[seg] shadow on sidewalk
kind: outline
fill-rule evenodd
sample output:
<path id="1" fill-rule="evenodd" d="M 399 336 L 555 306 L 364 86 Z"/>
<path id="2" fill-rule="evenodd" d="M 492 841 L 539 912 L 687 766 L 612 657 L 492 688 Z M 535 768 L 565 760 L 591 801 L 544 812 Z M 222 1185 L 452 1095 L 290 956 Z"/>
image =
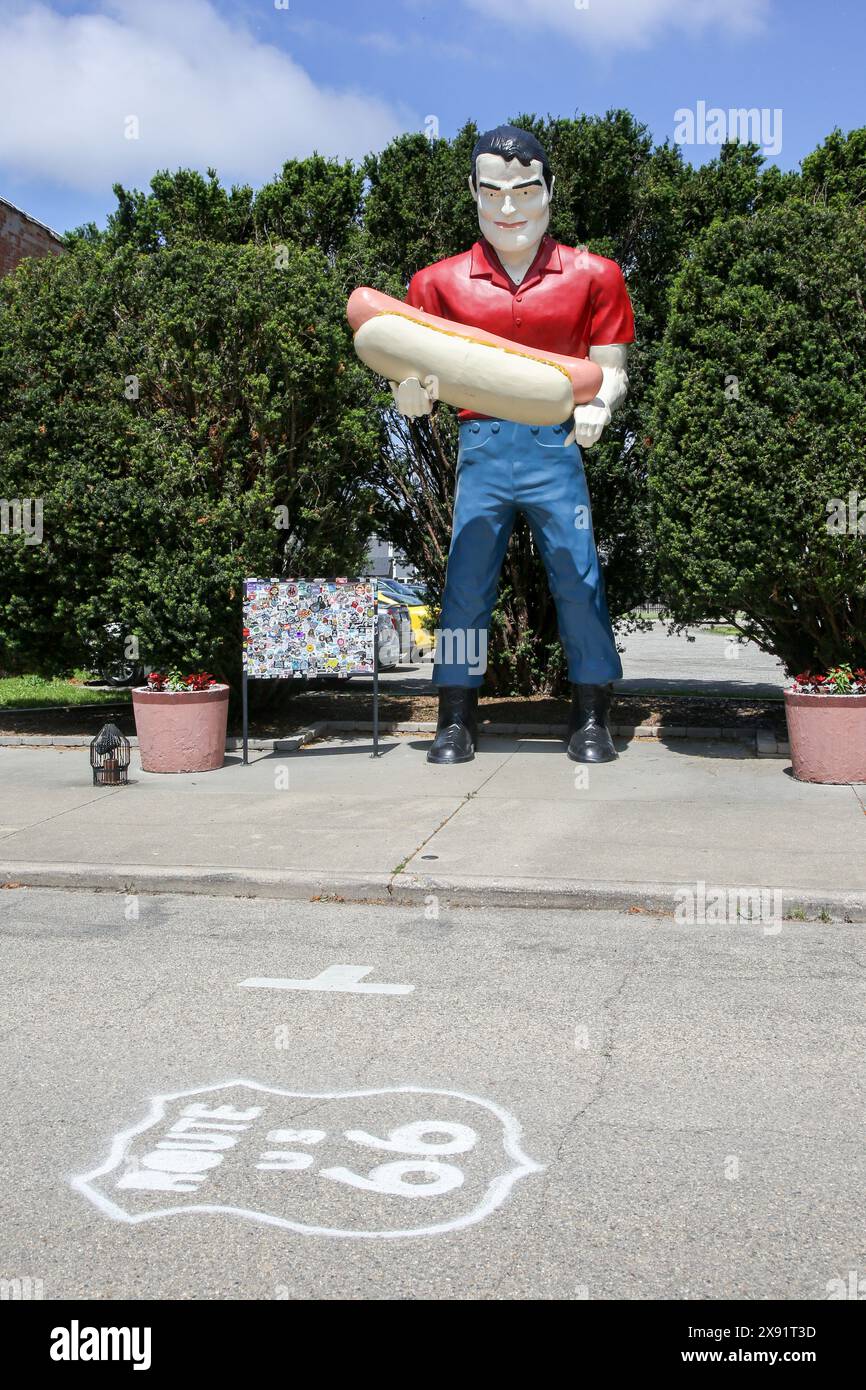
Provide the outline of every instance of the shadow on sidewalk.
<path id="1" fill-rule="evenodd" d="M 648 748 L 656 752 L 660 746 L 683 756 L 729 760 L 757 760 L 754 747 L 731 740 L 705 740 L 663 737 L 651 739 L 614 735 L 614 744 L 621 758 L 627 758 L 637 744 L 642 751 Z M 477 751 L 507 751 L 518 751 L 557 759 L 565 757 L 565 739 L 550 734 L 486 736 L 481 735 Z M 428 750 L 433 738 L 432 732 L 426 739 L 409 739 L 409 746 L 418 752 Z"/>
<path id="2" fill-rule="evenodd" d="M 340 747 L 326 746 L 316 742 L 305 745 L 291 752 L 273 752 L 265 754 L 255 761 L 262 762 L 269 760 L 280 761 L 290 758 L 328 757 L 349 755 L 373 757 L 373 740 L 365 737 L 363 743 L 357 743 L 357 735 L 347 734 L 344 738 L 338 734 L 326 735 L 330 744 L 339 740 Z M 380 758 L 399 747 L 402 740 L 380 738 L 378 751 Z"/>

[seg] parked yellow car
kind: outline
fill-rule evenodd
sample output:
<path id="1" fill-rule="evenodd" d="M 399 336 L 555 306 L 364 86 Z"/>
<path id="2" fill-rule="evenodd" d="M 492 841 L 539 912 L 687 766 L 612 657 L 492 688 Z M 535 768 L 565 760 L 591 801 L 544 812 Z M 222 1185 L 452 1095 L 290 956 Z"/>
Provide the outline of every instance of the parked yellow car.
<path id="1" fill-rule="evenodd" d="M 429 609 L 422 599 L 417 589 L 398 580 L 384 579 L 379 584 L 378 597 L 380 602 L 387 605 L 400 604 L 407 608 L 411 625 L 412 659 L 424 658 L 432 655 L 436 640 L 429 629 Z"/>

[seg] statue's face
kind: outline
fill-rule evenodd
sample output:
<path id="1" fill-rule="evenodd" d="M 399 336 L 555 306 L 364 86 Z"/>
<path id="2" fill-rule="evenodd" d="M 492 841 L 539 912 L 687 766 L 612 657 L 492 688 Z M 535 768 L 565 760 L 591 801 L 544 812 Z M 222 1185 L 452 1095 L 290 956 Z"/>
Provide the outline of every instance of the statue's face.
<path id="1" fill-rule="evenodd" d="M 536 248 L 547 231 L 550 215 L 550 194 L 545 183 L 541 161 L 534 159 L 528 167 L 516 159 L 506 160 L 500 155 L 484 153 L 476 160 L 475 187 L 469 184 L 476 201 L 481 232 L 497 251 L 530 253 Z"/>

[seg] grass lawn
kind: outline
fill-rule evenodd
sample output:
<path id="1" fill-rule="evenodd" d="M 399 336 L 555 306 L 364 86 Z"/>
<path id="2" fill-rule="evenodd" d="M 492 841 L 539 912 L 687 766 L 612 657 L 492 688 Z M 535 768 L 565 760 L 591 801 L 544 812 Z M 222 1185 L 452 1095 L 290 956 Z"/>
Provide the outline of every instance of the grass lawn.
<path id="1" fill-rule="evenodd" d="M 82 683 L 89 677 L 87 672 L 77 672 L 72 679 L 47 679 L 34 675 L 15 676 L 0 678 L 0 709 L 40 708 L 47 706 L 70 706 L 102 703 L 115 705 L 130 703 L 129 691 L 125 689 L 109 690 L 94 689 Z"/>

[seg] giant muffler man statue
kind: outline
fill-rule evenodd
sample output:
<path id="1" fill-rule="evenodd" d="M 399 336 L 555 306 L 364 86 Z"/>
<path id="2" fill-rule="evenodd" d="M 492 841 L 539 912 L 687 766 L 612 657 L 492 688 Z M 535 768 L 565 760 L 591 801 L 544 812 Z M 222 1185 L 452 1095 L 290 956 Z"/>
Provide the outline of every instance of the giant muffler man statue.
<path id="1" fill-rule="evenodd" d="M 558 425 L 532 426 L 460 410 L 459 449 L 452 535 L 433 678 L 439 697 L 438 729 L 427 760 L 435 764 L 471 761 L 477 741 L 478 651 L 484 652 L 501 566 L 517 514 L 524 513 L 547 571 L 573 691 L 567 756 L 580 763 L 604 763 L 617 757 L 607 723 L 611 682 L 623 674 L 612 631 L 594 537 L 582 451 L 596 444 L 627 391 L 626 346 L 634 340 L 633 312 L 621 271 L 612 260 L 560 244 L 547 234 L 554 181 L 543 147 L 530 132 L 503 125 L 480 136 L 473 151 L 469 187 L 477 206 L 481 237 L 469 251 L 426 267 L 411 279 L 406 302 L 417 309 L 544 351 L 594 361 L 602 370 L 602 384 L 594 400 L 574 408 L 573 417 Z M 410 377 L 392 386 L 399 411 L 410 418 L 431 413 L 436 397 L 435 380 Z"/>

